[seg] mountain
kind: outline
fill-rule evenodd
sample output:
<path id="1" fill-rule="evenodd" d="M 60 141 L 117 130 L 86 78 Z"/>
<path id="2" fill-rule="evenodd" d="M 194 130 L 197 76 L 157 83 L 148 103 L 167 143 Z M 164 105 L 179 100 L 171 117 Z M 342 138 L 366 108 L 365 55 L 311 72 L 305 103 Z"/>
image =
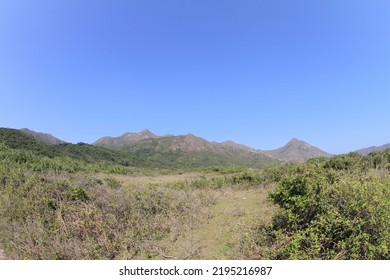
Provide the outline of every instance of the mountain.
<path id="1" fill-rule="evenodd" d="M 354 152 L 364 155 L 367 155 L 372 152 L 379 151 L 383 151 L 390 148 L 390 144 L 384 144 L 386 145 L 378 146 L 373 146 L 366 148 L 360 149 Z"/>
<path id="2" fill-rule="evenodd" d="M 157 136 L 147 129 L 143 130 L 144 131 L 134 133 L 132 132 L 126 133 L 121 136 L 117 137 L 111 137 L 107 136 L 99 139 L 92 144 L 92 145 L 111 148 L 114 148 L 126 146 L 142 140 L 149 139 L 159 138 L 161 136 Z"/>
<path id="3" fill-rule="evenodd" d="M 228 141 L 223 143 L 211 142 L 191 134 L 175 136 L 170 135 L 158 136 L 146 130 L 136 133 L 126 133 L 118 138 L 110 137 L 105 137 L 95 142 L 94 145 L 99 146 L 109 147 L 129 156 L 142 159 L 151 166 L 168 167 L 197 167 L 217 165 L 230 165 L 260 166 L 281 163 L 277 159 L 262 152 L 243 145 Z"/>
<path id="4" fill-rule="evenodd" d="M 39 132 L 38 132 L 25 128 L 19 130 L 31 136 L 32 136 L 39 141 L 51 145 L 56 145 L 64 143 L 66 143 L 66 142 L 59 139 L 50 134 Z"/>
<path id="5" fill-rule="evenodd" d="M 290 140 L 286 145 L 280 148 L 273 150 L 264 150 L 263 152 L 268 155 L 272 156 L 282 161 L 289 162 L 295 161 L 296 162 L 304 162 L 310 158 L 321 157 L 329 157 L 332 155 L 315 147 L 305 142 L 295 138 Z"/>

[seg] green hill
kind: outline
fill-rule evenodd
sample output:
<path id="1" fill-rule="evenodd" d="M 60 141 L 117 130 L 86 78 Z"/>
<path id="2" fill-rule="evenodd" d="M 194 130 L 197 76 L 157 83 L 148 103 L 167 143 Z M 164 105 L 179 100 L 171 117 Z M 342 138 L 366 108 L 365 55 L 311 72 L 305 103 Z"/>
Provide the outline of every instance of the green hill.
<path id="1" fill-rule="evenodd" d="M 15 149 L 30 151 L 37 155 L 46 156 L 50 158 L 61 157 L 68 157 L 77 160 L 81 160 L 88 163 L 103 162 L 128 166 L 134 164 L 135 161 L 130 157 L 113 150 L 102 147 L 99 147 L 83 143 L 73 144 L 67 143 L 63 143 L 56 145 L 49 145 L 37 140 L 36 138 L 17 129 L 0 128 L 0 143 L 2 143 L 8 147 Z"/>

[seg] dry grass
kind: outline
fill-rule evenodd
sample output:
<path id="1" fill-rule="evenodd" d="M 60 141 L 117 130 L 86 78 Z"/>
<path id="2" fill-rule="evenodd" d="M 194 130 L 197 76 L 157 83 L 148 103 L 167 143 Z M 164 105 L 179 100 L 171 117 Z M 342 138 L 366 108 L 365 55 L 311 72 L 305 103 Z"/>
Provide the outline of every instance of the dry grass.
<path id="1" fill-rule="evenodd" d="M 14 259 L 230 259 L 235 258 L 234 254 L 235 246 L 245 232 L 244 228 L 258 219 L 265 220 L 272 215 L 272 209 L 266 200 L 268 190 L 259 186 L 230 185 L 216 175 L 217 181 L 213 181 L 212 174 L 207 175 L 194 173 L 170 175 L 139 176 L 76 174 L 58 174 L 46 173 L 36 174 L 25 172 L 6 180 L 7 184 L 0 196 L 0 213 L 4 220 L 4 226 L 0 226 L 0 241 L 9 258 Z"/>
<path id="2" fill-rule="evenodd" d="M 208 214 L 208 209 L 215 203 L 216 197 L 206 189 L 177 188 L 166 185 L 165 176 L 162 185 L 157 187 L 148 184 L 132 185 L 123 185 L 113 177 L 109 178 L 104 176 L 80 174 L 70 176 L 47 174 L 38 175 L 25 173 L 21 176 L 15 176 L 15 181 L 9 181 L 9 185 L 0 194 L 0 212 L 4 218 L 4 226 L 0 227 L 1 234 L 0 240 L 4 245 L 8 256 L 13 259 L 143 259 L 160 258 L 160 242 L 168 236 L 173 239 L 185 230 L 195 228 Z"/>
<path id="3" fill-rule="evenodd" d="M 244 258 L 243 254 L 237 255 L 239 251 L 237 247 L 246 234 L 250 231 L 252 225 L 260 221 L 266 223 L 270 222 L 271 217 L 274 212 L 275 208 L 267 201 L 268 189 L 257 186 L 252 188 L 248 189 L 233 188 L 229 187 L 221 190 L 214 190 L 214 195 L 216 198 L 216 202 L 212 208 L 207 210 L 207 215 L 201 215 L 205 217 L 197 227 L 193 228 L 188 228 L 173 239 L 166 240 L 162 243 L 163 251 L 162 257 L 168 257 L 174 259 L 237 259 Z"/>
<path id="4" fill-rule="evenodd" d="M 178 174 L 158 175 L 160 174 L 152 175 L 115 175 L 115 178 L 119 181 L 125 186 L 134 186 L 157 185 L 166 185 L 181 181 L 189 180 L 197 178 L 202 174 L 194 173 L 186 173 L 184 174 Z"/>

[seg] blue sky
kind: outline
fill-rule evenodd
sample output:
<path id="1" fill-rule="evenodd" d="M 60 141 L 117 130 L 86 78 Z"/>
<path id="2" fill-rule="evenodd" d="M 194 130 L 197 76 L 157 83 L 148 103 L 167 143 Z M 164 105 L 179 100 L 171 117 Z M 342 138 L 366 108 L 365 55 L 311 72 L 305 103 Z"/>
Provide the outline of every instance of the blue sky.
<path id="1" fill-rule="evenodd" d="M 273 149 L 281 146 L 295 136 L 332 153 L 341 153 L 372 145 L 390 143 L 389 123 L 390 119 L 390 1 L 276 0 L 164 0 L 56 0 L 1 0 L 0 8 L 0 126 L 18 128 L 24 127 L 50 133 L 69 142 L 92 142 L 103 135 L 118 136 L 127 131 L 138 131 L 147 128 L 158 134 L 185 134 L 190 132 L 212 141 L 231 140 L 262 149 Z"/>

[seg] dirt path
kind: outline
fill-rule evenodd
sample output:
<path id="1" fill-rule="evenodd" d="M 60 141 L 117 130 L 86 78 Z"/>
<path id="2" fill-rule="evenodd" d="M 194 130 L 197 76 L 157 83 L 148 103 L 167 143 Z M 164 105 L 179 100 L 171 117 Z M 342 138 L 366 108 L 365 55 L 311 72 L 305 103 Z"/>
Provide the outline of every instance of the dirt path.
<path id="1" fill-rule="evenodd" d="M 222 192 L 221 195 L 211 211 L 210 218 L 202 223 L 199 227 L 182 234 L 175 243 L 174 248 L 170 250 L 170 255 L 180 259 L 215 259 L 219 260 L 230 259 L 237 259 L 239 256 L 234 255 L 236 245 L 245 233 L 249 226 L 260 220 L 267 222 L 272 216 L 274 209 L 267 200 L 268 190 L 260 188 L 254 188 L 247 190 L 236 190 L 228 189 Z"/>
<path id="2" fill-rule="evenodd" d="M 267 220 L 271 217 L 273 209 L 266 200 L 268 192 L 263 189 L 250 189 L 252 190 L 233 191 L 224 195 L 214 209 L 214 213 L 212 218 L 198 230 L 195 234 L 202 242 L 199 254 L 199 259 L 235 259 L 234 252 L 235 247 L 245 231 L 250 226 L 259 220 Z"/>
<path id="3" fill-rule="evenodd" d="M 6 258 L 4 254 L 4 252 L 1 248 L 0 251 L 0 260 L 6 260 Z"/>

